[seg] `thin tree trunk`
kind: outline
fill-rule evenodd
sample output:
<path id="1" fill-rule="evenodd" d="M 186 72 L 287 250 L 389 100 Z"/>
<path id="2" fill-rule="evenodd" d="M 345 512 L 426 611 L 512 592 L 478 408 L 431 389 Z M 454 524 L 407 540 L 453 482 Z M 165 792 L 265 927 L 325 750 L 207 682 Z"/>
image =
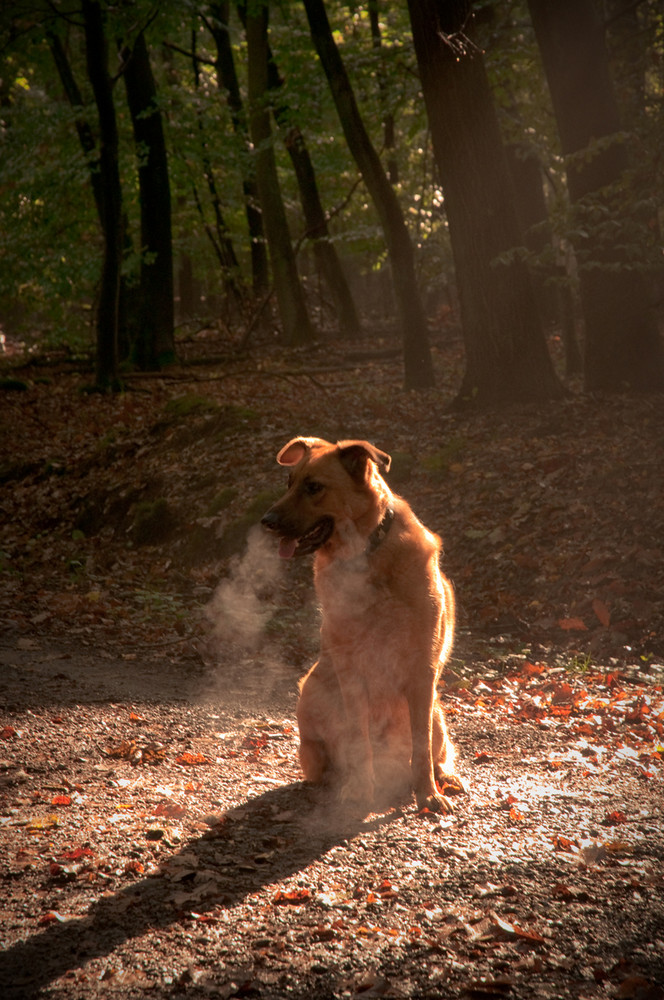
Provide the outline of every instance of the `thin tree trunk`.
<path id="1" fill-rule="evenodd" d="M 140 279 L 141 305 L 140 326 L 132 349 L 134 359 L 142 370 L 158 369 L 175 360 L 174 331 L 174 296 L 170 188 L 166 147 L 161 116 L 157 103 L 157 93 L 144 34 L 140 32 L 124 67 L 124 79 L 139 161 L 138 171 L 141 218 L 141 262 Z"/>
<path id="2" fill-rule="evenodd" d="M 200 111 L 197 115 L 197 123 L 201 144 L 203 169 L 209 192 L 215 219 L 214 229 L 206 220 L 204 209 L 194 184 L 192 185 L 194 198 L 206 232 L 220 264 L 224 284 L 232 299 L 241 311 L 244 299 L 240 268 L 228 227 L 223 215 L 221 198 L 219 194 L 213 166 L 208 153 L 204 123 Z M 196 52 L 196 32 L 192 29 L 192 58 L 194 73 L 195 88 L 199 89 L 200 81 L 199 62 Z"/>
<path id="3" fill-rule="evenodd" d="M 210 6 L 210 30 L 213 36 L 217 51 L 216 67 L 219 88 L 226 92 L 233 128 L 246 151 L 250 148 L 249 131 L 236 70 L 229 32 L 229 14 L 230 4 L 226 2 L 212 2 Z M 253 290 L 257 294 L 264 294 L 269 284 L 269 273 L 268 258 L 256 179 L 252 168 L 248 164 L 243 170 L 243 191 L 245 202 L 245 211 L 250 242 Z"/>
<path id="4" fill-rule="evenodd" d="M 642 246 L 649 245 L 646 224 L 631 207 L 625 174 L 629 162 L 625 144 L 619 141 L 620 120 L 609 69 L 603 31 L 592 0 L 529 0 L 529 8 L 548 82 L 563 152 L 567 157 L 567 185 L 574 208 L 575 251 L 578 263 L 581 297 L 585 326 L 585 385 L 587 390 L 622 391 L 660 391 L 664 389 L 664 348 L 649 306 L 646 277 L 628 251 L 637 245 L 628 230 L 641 223 L 643 233 Z"/>
<path id="5" fill-rule="evenodd" d="M 328 81 L 347 143 L 378 213 L 390 257 L 392 278 L 404 342 L 405 384 L 407 388 L 421 389 L 430 387 L 435 383 L 425 318 L 417 285 L 412 244 L 397 197 L 387 177 L 362 120 L 346 70 L 332 35 L 323 0 L 304 0 L 313 41 Z"/>
<path id="6" fill-rule="evenodd" d="M 466 370 L 456 402 L 457 406 L 496 406 L 519 400 L 539 400 L 558 396 L 563 392 L 549 356 L 527 267 L 520 261 L 498 265 L 495 259 L 523 243 L 517 219 L 510 176 L 482 56 L 467 33 L 473 29 L 470 0 L 409 0 L 412 30 L 436 161 L 440 171 L 454 259 L 466 351 Z"/>
<path id="7" fill-rule="evenodd" d="M 112 388 L 117 381 L 119 296 L 122 253 L 122 199 L 118 160 L 118 135 L 111 81 L 108 70 L 108 53 L 101 7 L 97 0 L 82 0 L 86 50 L 86 65 L 99 115 L 100 143 L 99 165 L 101 180 L 104 247 L 102 274 L 97 317 L 96 372 L 97 385 L 103 389 Z"/>
<path id="8" fill-rule="evenodd" d="M 250 130 L 255 152 L 256 175 L 269 251 L 274 283 L 285 339 L 288 344 L 305 344 L 314 338 L 298 273 L 287 220 L 278 180 L 267 97 L 268 44 L 267 39 L 267 6 L 252 4 L 247 7 L 246 28 L 248 59 L 248 90 L 250 105 Z"/>
<path id="9" fill-rule="evenodd" d="M 383 122 L 383 141 L 387 162 L 387 171 L 390 182 L 394 185 L 398 184 L 399 178 L 398 165 L 395 154 L 395 133 L 394 116 L 389 107 L 387 97 L 386 75 L 382 61 L 379 61 L 377 74 L 379 99 L 380 99 Z M 379 17 L 379 0 L 369 0 L 368 9 L 372 41 L 372 45 L 379 59 L 382 60 L 382 36 Z"/>
<path id="10" fill-rule="evenodd" d="M 275 120 L 284 133 L 285 145 L 290 157 L 298 185 L 303 212 L 307 228 L 306 237 L 312 241 L 316 261 L 330 291 L 337 314 L 341 334 L 350 339 L 357 339 L 361 333 L 361 325 L 353 297 L 336 250 L 331 240 L 326 216 L 321 202 L 314 168 L 303 136 L 299 127 L 293 124 L 289 108 L 280 102 L 274 109 Z M 268 45 L 268 89 L 273 92 L 280 91 L 284 84 Z"/>

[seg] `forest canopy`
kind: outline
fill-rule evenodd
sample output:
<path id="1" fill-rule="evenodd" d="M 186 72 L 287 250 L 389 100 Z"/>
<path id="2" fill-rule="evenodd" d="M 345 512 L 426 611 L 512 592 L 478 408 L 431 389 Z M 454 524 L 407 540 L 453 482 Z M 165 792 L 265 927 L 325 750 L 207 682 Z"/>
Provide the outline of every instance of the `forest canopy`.
<path id="1" fill-rule="evenodd" d="M 95 356 L 97 385 L 114 388 L 126 369 L 156 370 L 177 360 L 180 339 L 216 327 L 238 351 L 265 337 L 304 347 L 315 339 L 397 337 L 403 344 L 405 386 L 418 389 L 433 385 L 429 340 L 462 332 L 467 368 L 456 402 L 493 405 L 509 399 L 555 397 L 563 390 L 546 345 L 552 335 L 563 338 L 568 375 L 582 369 L 587 390 L 662 390 L 664 365 L 657 312 L 661 311 L 664 135 L 664 16 L 656 0 L 566 0 L 560 4 L 414 1 L 407 4 L 304 1 L 185 4 L 20 0 L 4 8 L 0 23 L 0 320 L 3 338 L 39 351 L 56 348 Z"/>

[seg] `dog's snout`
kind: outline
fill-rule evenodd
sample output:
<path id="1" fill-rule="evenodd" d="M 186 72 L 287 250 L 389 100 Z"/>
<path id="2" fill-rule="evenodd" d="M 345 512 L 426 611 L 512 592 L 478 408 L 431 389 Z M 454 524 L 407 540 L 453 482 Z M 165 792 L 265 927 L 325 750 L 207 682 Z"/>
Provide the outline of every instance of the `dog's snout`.
<path id="1" fill-rule="evenodd" d="M 261 524 L 265 529 L 274 530 L 278 527 L 279 521 L 279 516 L 273 509 L 269 509 L 264 515 L 261 520 Z"/>

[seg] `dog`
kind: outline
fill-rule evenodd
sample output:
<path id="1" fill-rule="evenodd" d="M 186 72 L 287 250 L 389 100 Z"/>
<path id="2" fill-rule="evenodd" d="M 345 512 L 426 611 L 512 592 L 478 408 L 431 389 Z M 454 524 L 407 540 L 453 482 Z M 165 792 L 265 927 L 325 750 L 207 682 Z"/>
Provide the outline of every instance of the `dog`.
<path id="1" fill-rule="evenodd" d="M 437 682 L 453 643 L 455 612 L 454 592 L 439 566 L 441 540 L 422 525 L 405 500 L 392 493 L 381 474 L 389 472 L 391 457 L 365 440 L 345 440 L 334 444 L 315 437 L 296 437 L 278 452 L 277 463 L 289 469 L 288 490 L 262 517 L 262 526 L 279 538 L 279 553 L 285 559 L 314 553 L 314 583 L 322 614 L 319 658 L 301 682 L 297 711 L 300 738 L 299 755 L 305 779 L 316 784 L 334 783 L 347 806 L 367 812 L 376 801 L 392 802 L 414 791 L 418 807 L 443 814 L 453 809 L 436 784 L 453 793 L 464 789 L 454 772 L 454 754 L 437 694 Z"/>

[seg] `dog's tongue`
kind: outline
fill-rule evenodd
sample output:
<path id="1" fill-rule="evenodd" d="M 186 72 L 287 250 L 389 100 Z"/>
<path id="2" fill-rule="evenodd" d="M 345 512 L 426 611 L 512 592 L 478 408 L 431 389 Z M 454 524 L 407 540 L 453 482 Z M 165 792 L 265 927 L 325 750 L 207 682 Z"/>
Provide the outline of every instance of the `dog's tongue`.
<path id="1" fill-rule="evenodd" d="M 296 550 L 298 543 L 296 539 L 290 539 L 283 537 L 280 539 L 279 554 L 282 558 L 287 559 L 292 558 Z"/>

